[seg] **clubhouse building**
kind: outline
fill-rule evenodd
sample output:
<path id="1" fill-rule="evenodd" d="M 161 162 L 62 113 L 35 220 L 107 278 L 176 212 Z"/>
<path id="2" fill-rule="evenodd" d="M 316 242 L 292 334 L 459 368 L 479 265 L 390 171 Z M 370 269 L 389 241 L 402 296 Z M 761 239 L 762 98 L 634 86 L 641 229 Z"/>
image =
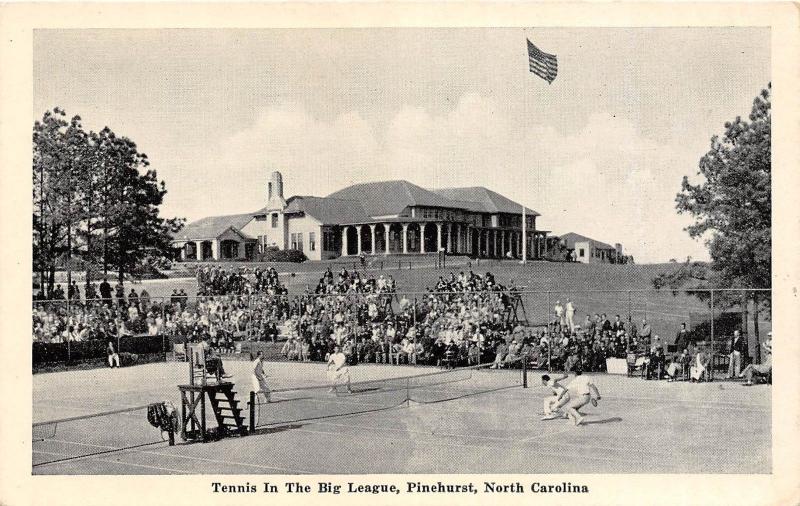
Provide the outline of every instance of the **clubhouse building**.
<path id="1" fill-rule="evenodd" d="M 267 187 L 267 206 L 251 213 L 206 217 L 186 225 L 174 235 L 173 246 L 180 251 L 180 259 L 187 261 L 220 260 L 247 260 L 271 247 L 300 250 L 311 260 L 322 260 L 351 255 L 423 254 L 441 252 L 485 258 L 521 258 L 523 240 L 527 243 L 527 257 L 536 260 L 546 253 L 548 231 L 536 229 L 537 211 L 526 208 L 526 238 L 522 232 L 522 205 L 484 187 L 425 189 L 404 180 L 356 184 L 342 189 L 325 197 L 299 196 L 284 199 L 282 175 L 278 172 L 272 172 Z"/>

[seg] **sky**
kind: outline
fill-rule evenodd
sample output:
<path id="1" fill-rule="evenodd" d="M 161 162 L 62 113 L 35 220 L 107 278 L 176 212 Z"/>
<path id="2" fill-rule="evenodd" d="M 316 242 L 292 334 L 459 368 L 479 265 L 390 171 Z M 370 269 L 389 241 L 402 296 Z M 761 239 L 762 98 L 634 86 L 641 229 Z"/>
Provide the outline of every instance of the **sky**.
<path id="1" fill-rule="evenodd" d="M 684 174 L 696 181 L 698 161 L 727 121 L 749 114 L 753 99 L 770 80 L 769 28 L 379 28 L 366 29 L 172 30 L 37 30 L 34 35 L 33 121 L 55 106 L 82 117 L 86 129 L 99 130 L 106 126 L 136 142 L 168 187 L 161 214 L 194 220 L 204 216 L 251 212 L 266 204 L 266 181 L 273 170 L 283 172 L 285 195 L 325 195 L 357 182 L 404 179 L 423 187 L 484 186 L 540 212 L 536 227 L 558 234 L 576 232 L 611 244 L 618 242 L 639 263 L 708 258 L 706 247 L 683 231 L 692 218 L 676 214 L 675 201 Z M 558 58 L 558 76 L 551 85 L 528 71 L 526 38 Z"/>

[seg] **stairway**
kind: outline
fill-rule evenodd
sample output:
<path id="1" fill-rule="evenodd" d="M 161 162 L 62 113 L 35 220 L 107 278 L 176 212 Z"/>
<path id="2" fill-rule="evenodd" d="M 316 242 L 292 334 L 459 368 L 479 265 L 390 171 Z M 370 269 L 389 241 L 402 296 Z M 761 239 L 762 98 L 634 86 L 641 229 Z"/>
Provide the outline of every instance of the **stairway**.
<path id="1" fill-rule="evenodd" d="M 224 432 L 221 436 L 238 434 L 239 436 L 243 436 L 247 435 L 247 429 L 242 414 L 242 408 L 239 407 L 239 400 L 236 399 L 236 392 L 233 390 L 234 384 L 229 382 L 222 382 L 216 386 L 213 392 L 209 392 L 209 396 L 212 409 L 215 415 L 220 430 Z"/>

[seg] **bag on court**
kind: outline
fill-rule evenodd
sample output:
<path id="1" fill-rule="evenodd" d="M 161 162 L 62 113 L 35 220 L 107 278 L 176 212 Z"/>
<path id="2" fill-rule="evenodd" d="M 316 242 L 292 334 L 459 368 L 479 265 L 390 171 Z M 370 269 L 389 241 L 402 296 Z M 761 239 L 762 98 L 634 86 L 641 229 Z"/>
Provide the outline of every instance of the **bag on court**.
<path id="1" fill-rule="evenodd" d="M 154 427 L 162 430 L 167 431 L 173 426 L 172 416 L 167 407 L 165 402 L 155 403 L 148 405 L 147 414 L 148 422 Z"/>

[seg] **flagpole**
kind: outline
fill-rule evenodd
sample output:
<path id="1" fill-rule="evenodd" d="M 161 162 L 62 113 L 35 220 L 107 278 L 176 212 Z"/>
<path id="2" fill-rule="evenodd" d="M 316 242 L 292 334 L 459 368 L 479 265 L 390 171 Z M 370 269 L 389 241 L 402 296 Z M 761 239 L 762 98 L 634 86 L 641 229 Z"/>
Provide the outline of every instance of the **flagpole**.
<path id="1" fill-rule="evenodd" d="M 527 260 L 527 242 L 526 219 L 526 210 L 524 204 L 522 207 L 522 265 L 526 264 Z"/>

